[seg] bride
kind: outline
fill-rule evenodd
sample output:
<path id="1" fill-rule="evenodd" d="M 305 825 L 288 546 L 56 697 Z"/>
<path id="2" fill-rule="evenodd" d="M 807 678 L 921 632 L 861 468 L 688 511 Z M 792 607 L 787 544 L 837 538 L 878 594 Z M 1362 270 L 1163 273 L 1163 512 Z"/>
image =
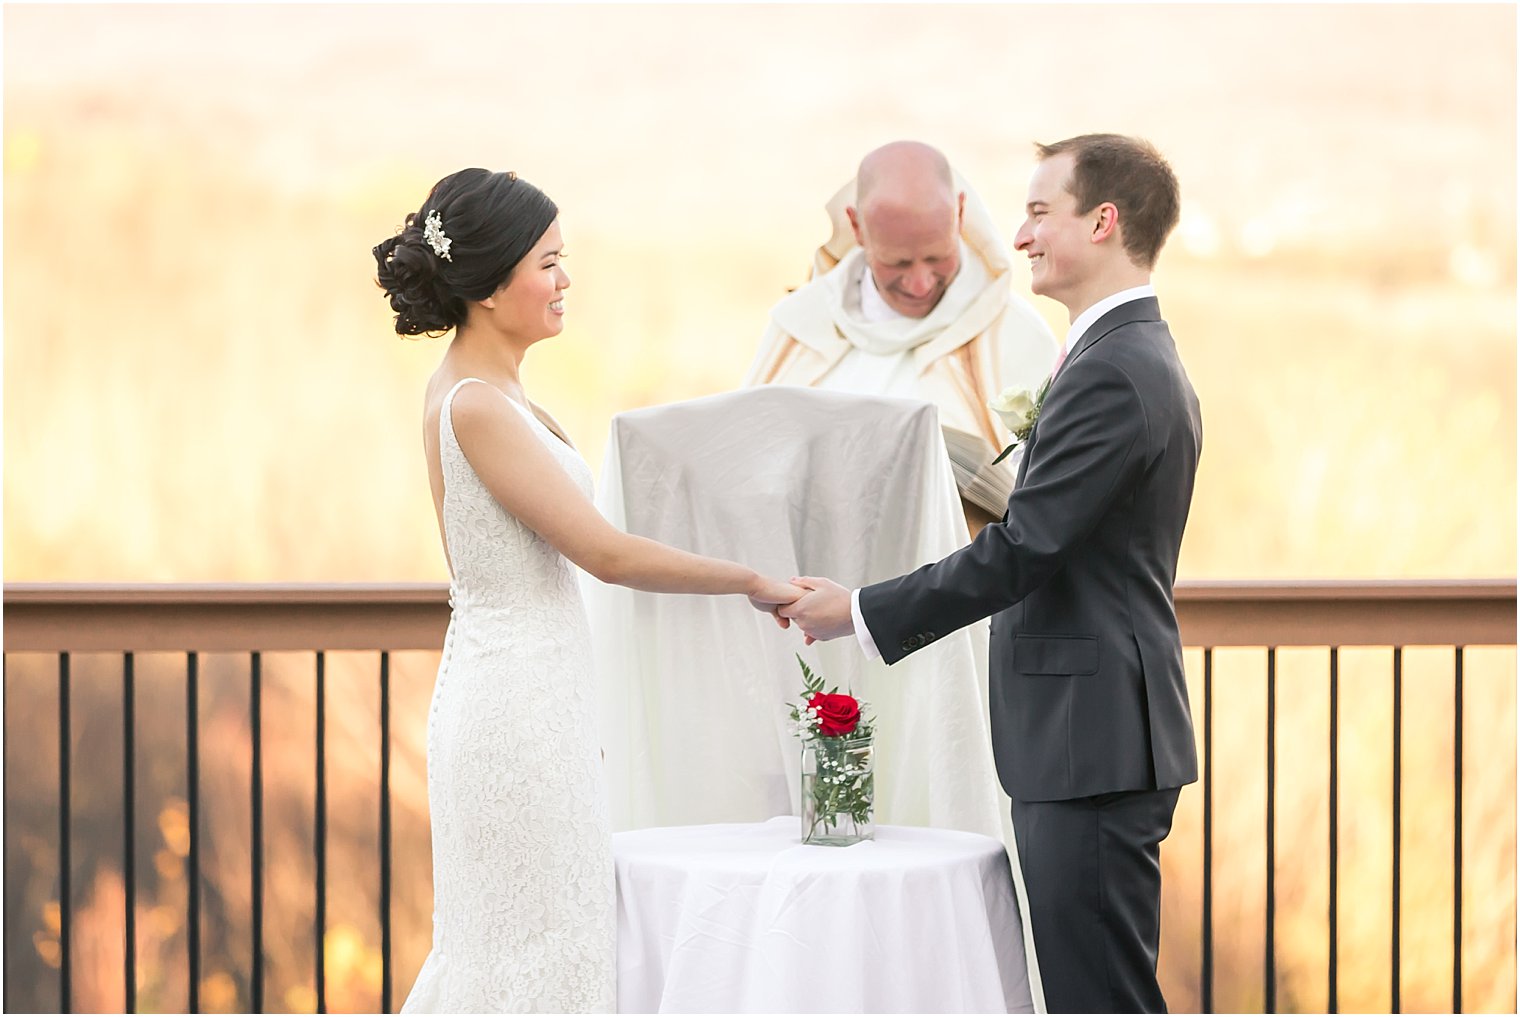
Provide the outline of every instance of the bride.
<path id="1" fill-rule="evenodd" d="M 590 1012 L 615 1010 L 615 891 L 610 829 L 604 794 L 587 623 L 575 576 L 576 565 L 603 581 L 653 592 L 745 595 L 762 611 L 794 600 L 802 591 L 737 564 L 695 555 L 615 530 L 593 506 L 590 469 L 554 420 L 527 398 L 519 370 L 527 348 L 562 331 L 567 277 L 557 207 L 544 193 L 514 174 L 466 168 L 439 181 L 399 234 L 374 247 L 379 276 L 402 336 L 455 332 L 425 396 L 423 439 L 432 493 L 451 574 L 451 616 L 430 709 L 427 743 L 435 902 L 432 947 L 402 1012 Z"/>

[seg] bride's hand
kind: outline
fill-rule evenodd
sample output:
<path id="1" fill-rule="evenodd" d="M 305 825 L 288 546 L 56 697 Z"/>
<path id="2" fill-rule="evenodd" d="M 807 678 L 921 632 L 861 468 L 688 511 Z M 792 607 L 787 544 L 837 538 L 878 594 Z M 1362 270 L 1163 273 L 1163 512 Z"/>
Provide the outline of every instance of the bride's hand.
<path id="1" fill-rule="evenodd" d="M 777 612 L 777 607 L 794 602 L 807 591 L 790 583 L 759 576 L 755 585 L 748 595 L 751 605 L 760 611 L 772 615 L 782 629 L 790 628 L 790 620 L 782 617 Z"/>

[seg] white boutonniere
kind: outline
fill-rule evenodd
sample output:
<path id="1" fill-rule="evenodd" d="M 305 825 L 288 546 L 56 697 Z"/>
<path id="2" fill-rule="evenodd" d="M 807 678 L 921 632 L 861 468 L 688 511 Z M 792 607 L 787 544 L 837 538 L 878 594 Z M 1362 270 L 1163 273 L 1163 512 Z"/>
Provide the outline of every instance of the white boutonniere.
<path id="1" fill-rule="evenodd" d="M 1010 387 L 988 402 L 987 406 L 1000 417 L 1016 439 L 992 461 L 994 465 L 1000 462 L 1028 438 L 1037 420 L 1052 379 L 1048 377 L 1035 391 Z"/>

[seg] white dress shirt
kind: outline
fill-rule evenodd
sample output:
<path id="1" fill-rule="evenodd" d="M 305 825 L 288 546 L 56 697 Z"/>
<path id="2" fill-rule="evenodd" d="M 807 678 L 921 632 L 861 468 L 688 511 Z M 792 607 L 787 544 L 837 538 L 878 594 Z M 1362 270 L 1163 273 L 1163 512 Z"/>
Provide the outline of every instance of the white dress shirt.
<path id="1" fill-rule="evenodd" d="M 1057 362 L 1063 364 L 1068 353 L 1099 318 L 1114 308 L 1131 301 L 1157 296 L 1153 285 L 1148 283 L 1117 292 L 1098 301 L 1082 312 L 1071 324 L 1066 341 L 1057 357 Z M 855 634 L 861 648 L 867 659 L 879 659 L 881 655 L 864 621 L 860 607 L 860 588 L 851 592 L 851 611 Z M 870 272 L 866 270 L 866 279 L 870 281 Z M 862 303 L 865 304 L 863 286 Z"/>
<path id="2" fill-rule="evenodd" d="M 1100 300 L 1082 312 L 1071 324 L 1066 341 L 1058 357 L 1064 358 L 1093 324 L 1107 312 L 1127 302 L 1157 296 L 1154 287 L 1150 283 L 1117 292 Z"/>

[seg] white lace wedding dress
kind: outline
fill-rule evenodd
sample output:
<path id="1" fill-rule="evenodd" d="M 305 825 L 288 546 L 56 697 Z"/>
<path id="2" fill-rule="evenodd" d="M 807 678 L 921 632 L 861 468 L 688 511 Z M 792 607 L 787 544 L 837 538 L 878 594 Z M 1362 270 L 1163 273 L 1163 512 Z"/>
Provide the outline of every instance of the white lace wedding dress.
<path id="1" fill-rule="evenodd" d="M 444 530 L 453 570 L 450 622 L 432 701 L 427 740 L 435 903 L 432 947 L 402 1012 L 612 1012 L 615 1008 L 615 891 L 610 829 L 601 767 L 588 625 L 572 563 L 498 504 L 463 456 L 453 431 L 450 406 L 464 379 L 445 396 L 440 419 Z M 592 477 L 584 459 L 514 401 L 561 465 L 590 496 Z"/>

